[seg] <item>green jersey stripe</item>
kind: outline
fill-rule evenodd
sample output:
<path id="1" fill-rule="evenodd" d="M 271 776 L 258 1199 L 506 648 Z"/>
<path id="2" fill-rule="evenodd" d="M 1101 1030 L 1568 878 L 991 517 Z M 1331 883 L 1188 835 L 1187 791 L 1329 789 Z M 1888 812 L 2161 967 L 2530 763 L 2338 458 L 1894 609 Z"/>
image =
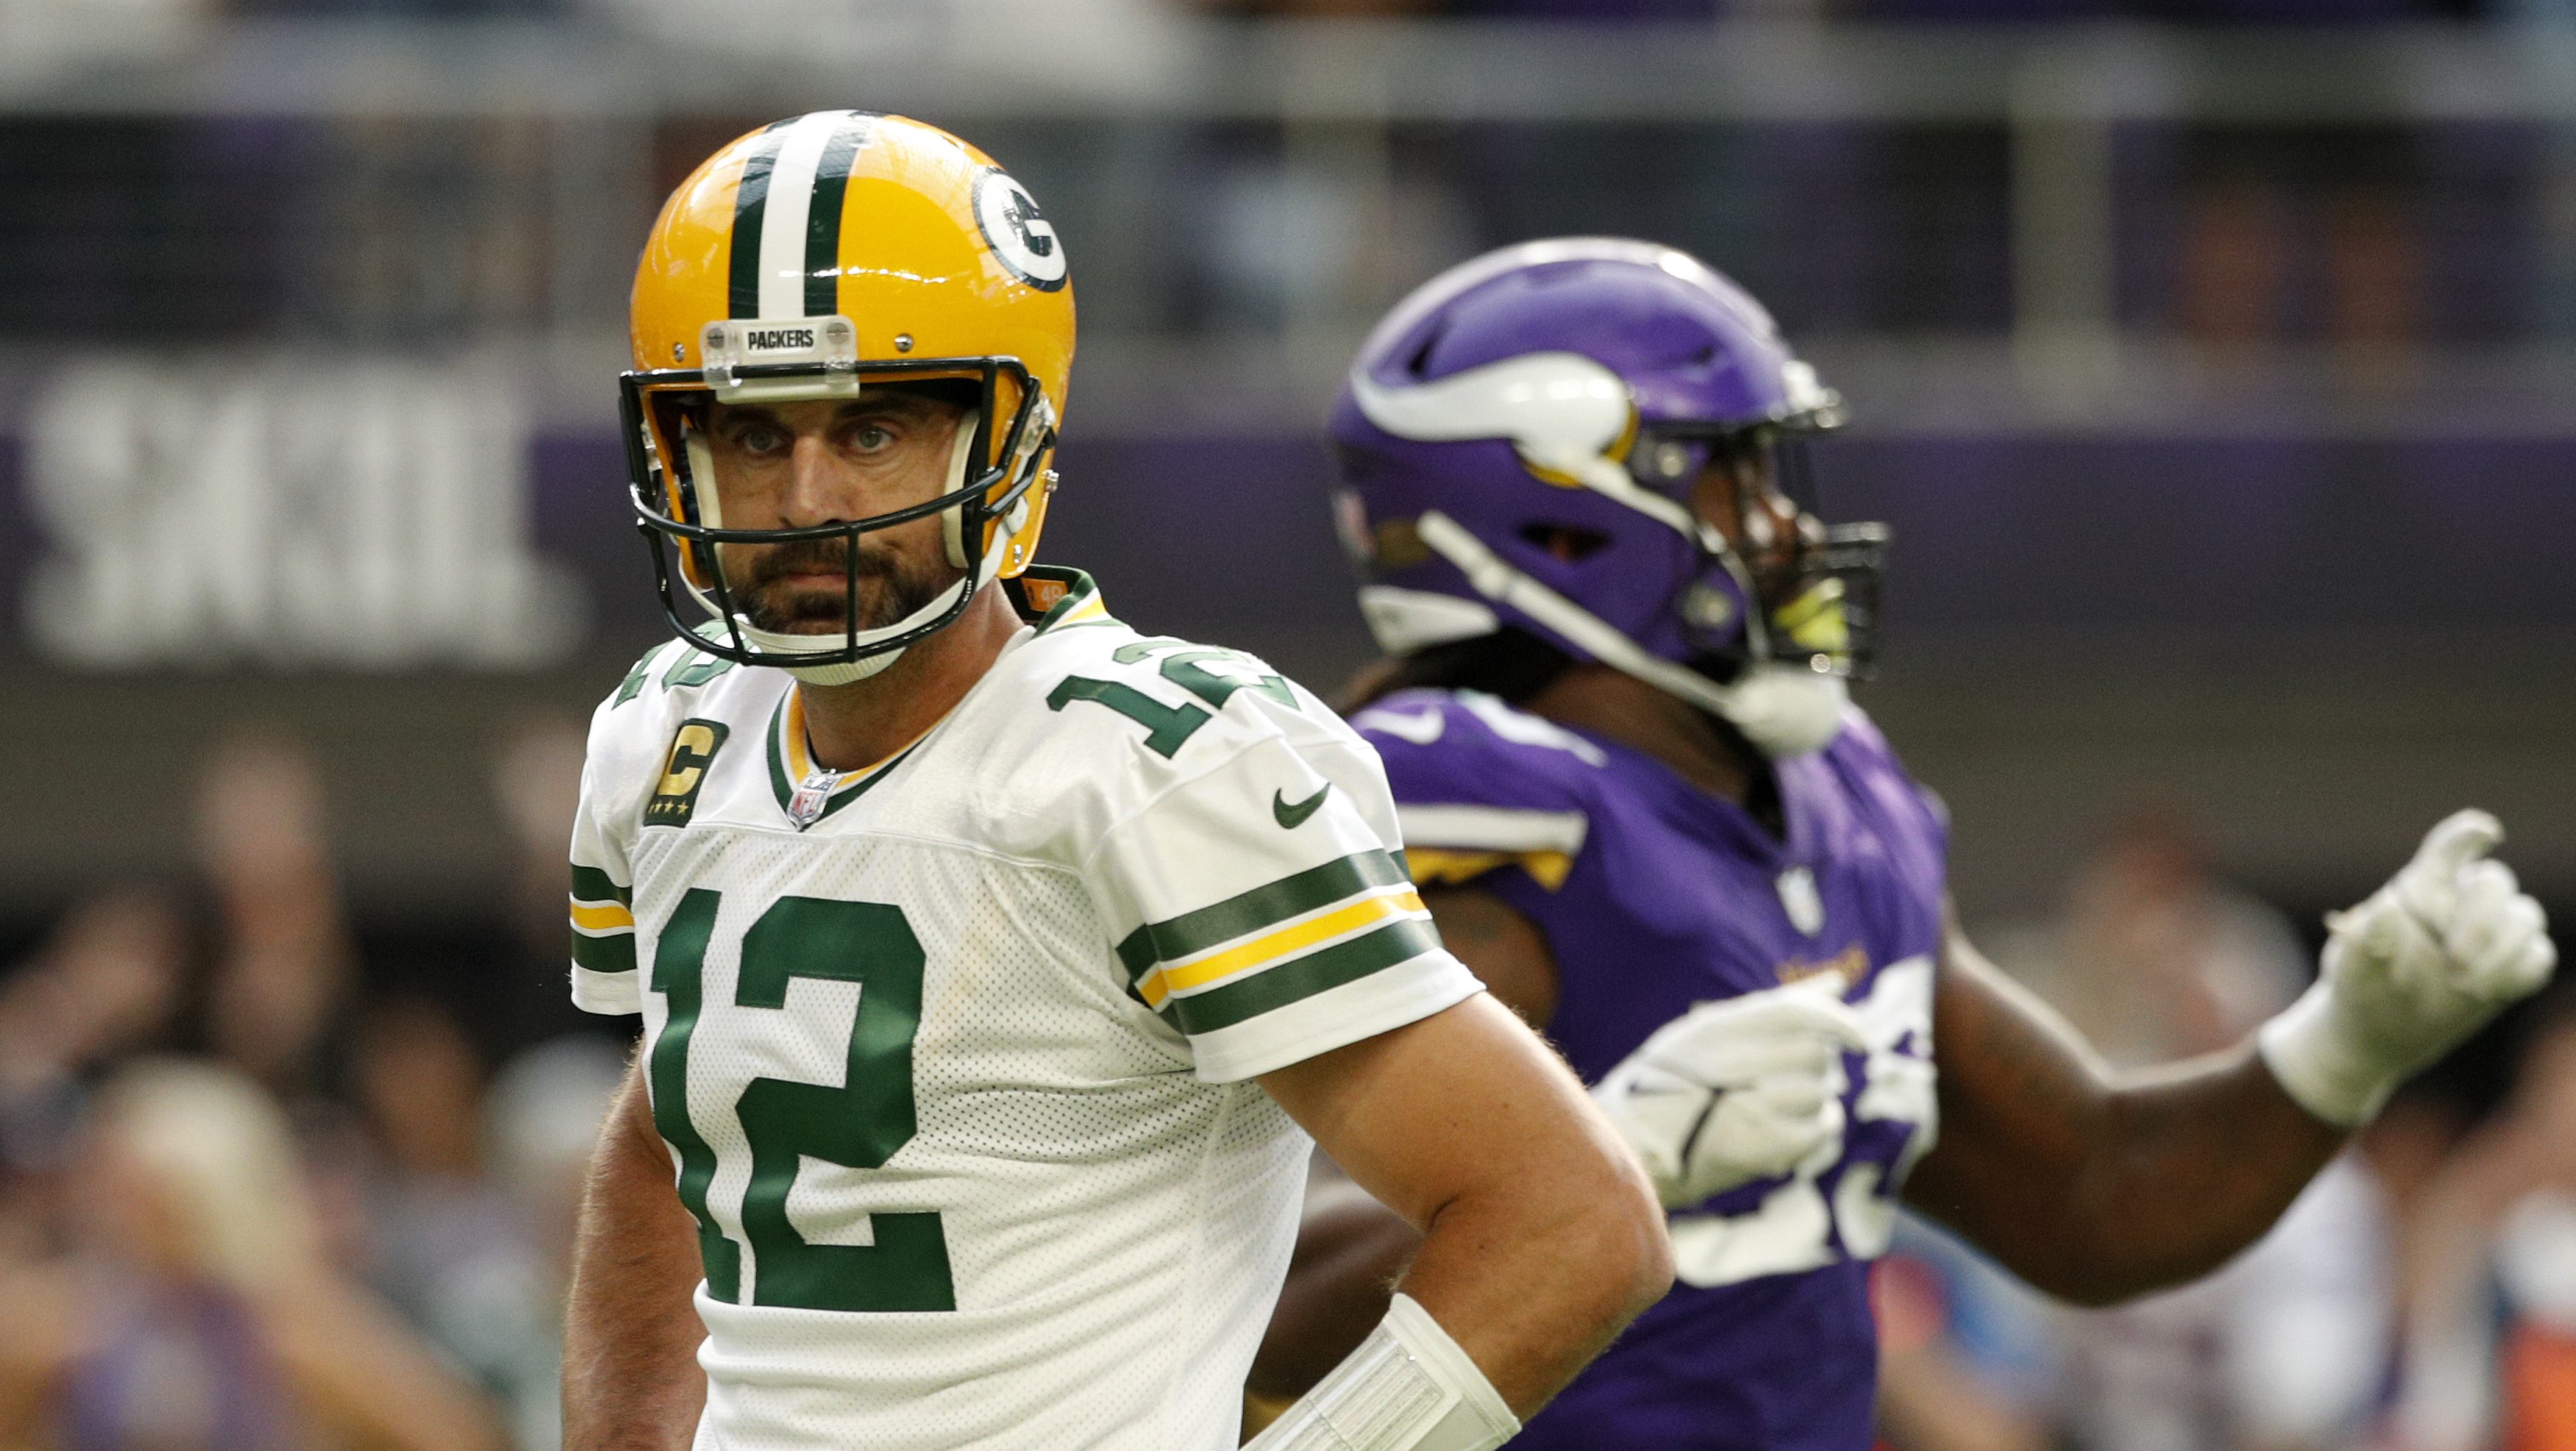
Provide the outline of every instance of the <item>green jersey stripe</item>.
<path id="1" fill-rule="evenodd" d="M 576 932 L 571 934 L 573 963 L 591 972 L 612 974 L 632 972 L 637 966 L 635 937 L 632 932 L 620 932 L 606 936 L 594 937 Z"/>
<path id="2" fill-rule="evenodd" d="M 1417 919 L 1405 919 L 1312 953 L 1277 964 L 1194 996 L 1175 996 L 1166 1002 L 1161 1014 L 1183 1033 L 1197 1035 L 1228 1027 L 1409 960 L 1440 947 L 1440 939 L 1430 923 Z"/>
<path id="3" fill-rule="evenodd" d="M 1370 850 L 1307 869 L 1209 906 L 1135 929 L 1115 949 L 1134 983 L 1160 963 L 1189 956 L 1341 900 L 1368 888 L 1394 885 L 1408 881 L 1400 864 L 1385 851 Z"/>
<path id="4" fill-rule="evenodd" d="M 617 884 L 604 870 L 576 864 L 571 867 L 571 896 L 576 900 L 595 903 L 612 901 L 631 907 L 631 888 Z"/>
<path id="5" fill-rule="evenodd" d="M 787 777 L 781 744 L 786 698 L 783 694 L 774 708 L 766 733 L 766 756 L 769 776 L 775 798 L 782 812 L 791 811 L 794 786 Z"/>

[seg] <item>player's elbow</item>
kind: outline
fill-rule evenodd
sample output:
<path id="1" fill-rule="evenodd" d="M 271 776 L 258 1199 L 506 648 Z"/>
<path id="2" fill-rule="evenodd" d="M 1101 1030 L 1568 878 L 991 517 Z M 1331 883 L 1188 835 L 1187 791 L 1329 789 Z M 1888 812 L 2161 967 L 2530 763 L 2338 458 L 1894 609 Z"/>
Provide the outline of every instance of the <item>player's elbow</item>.
<path id="1" fill-rule="evenodd" d="M 2021 1273 L 2026 1281 L 2049 1296 L 2082 1309 L 2110 1309 L 2155 1293 L 2189 1284 L 2217 1270 L 2232 1256 L 2214 1251 L 2148 1257 L 2107 1248 L 2083 1257 L 2070 1256 L 2043 1269 Z"/>
<path id="2" fill-rule="evenodd" d="M 1642 1170 L 1623 1150 L 1605 1164 L 1581 1220 L 1580 1236 L 1595 1262 L 1591 1268 L 1601 1292 L 1601 1312 L 1612 1329 L 1627 1323 L 1664 1297 L 1674 1281 L 1674 1267 L 1665 1214 Z"/>
<path id="3" fill-rule="evenodd" d="M 1621 1219 L 1629 1245 L 1627 1260 L 1628 1308 L 1621 1321 L 1633 1318 L 1658 1302 L 1670 1291 L 1676 1277 L 1666 1214 L 1641 1170 L 1630 1164 L 1628 1193 L 1623 1198 Z"/>

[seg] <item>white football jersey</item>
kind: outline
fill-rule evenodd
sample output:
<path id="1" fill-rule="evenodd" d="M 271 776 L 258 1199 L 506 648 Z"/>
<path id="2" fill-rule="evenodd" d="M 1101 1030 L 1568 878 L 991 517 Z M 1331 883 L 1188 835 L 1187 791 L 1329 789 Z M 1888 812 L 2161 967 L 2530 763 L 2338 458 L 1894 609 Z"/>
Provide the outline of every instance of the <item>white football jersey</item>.
<path id="1" fill-rule="evenodd" d="M 697 1451 L 1133 1448 L 1137 1451 L 1218 1451 L 1236 1444 L 1240 1387 L 1286 1270 L 1309 1143 L 1251 1078 L 1434 1013 L 1480 990 L 1440 942 L 1405 872 L 1390 794 L 1375 752 L 1315 698 L 1246 655 L 1138 633 L 1106 615 L 1087 577 L 1035 570 L 1005 587 L 1032 621 L 945 720 L 881 764 L 836 774 L 811 762 L 797 689 L 782 670 L 733 666 L 675 640 L 649 654 L 595 715 L 574 844 L 574 998 L 594 1012 L 642 1013 L 648 1088 L 707 1267 L 697 1293 L 710 1393 Z"/>

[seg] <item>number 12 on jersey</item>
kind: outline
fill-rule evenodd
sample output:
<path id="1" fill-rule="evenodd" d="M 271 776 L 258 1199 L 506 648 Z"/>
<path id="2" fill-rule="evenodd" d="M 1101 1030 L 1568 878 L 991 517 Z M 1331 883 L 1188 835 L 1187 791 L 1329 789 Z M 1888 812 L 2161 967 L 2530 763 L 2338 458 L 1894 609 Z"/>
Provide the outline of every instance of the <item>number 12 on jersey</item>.
<path id="1" fill-rule="evenodd" d="M 941 1215 L 930 1211 L 873 1213 L 871 1245 L 810 1244 L 788 1218 L 788 1199 L 804 1157 L 856 1169 L 877 1169 L 917 1132 L 912 1052 L 920 1020 L 925 955 L 899 907 L 794 896 L 777 899 L 743 934 L 733 1007 L 784 1012 L 789 981 L 799 978 L 855 982 L 860 986 L 841 1088 L 755 1076 L 742 1085 L 731 1106 L 752 1161 L 738 1219 L 755 1258 L 754 1285 L 743 1295 L 740 1245 L 725 1235 L 707 1206 L 718 1157 L 688 1115 L 691 1043 L 705 1017 L 702 972 L 721 903 L 719 892 L 696 888 L 686 893 L 657 938 L 650 987 L 665 996 L 669 1013 L 647 1056 L 655 1127 L 681 1158 L 677 1193 L 697 1224 L 709 1295 L 728 1302 L 834 1311 L 953 1311 L 955 1298 Z"/>

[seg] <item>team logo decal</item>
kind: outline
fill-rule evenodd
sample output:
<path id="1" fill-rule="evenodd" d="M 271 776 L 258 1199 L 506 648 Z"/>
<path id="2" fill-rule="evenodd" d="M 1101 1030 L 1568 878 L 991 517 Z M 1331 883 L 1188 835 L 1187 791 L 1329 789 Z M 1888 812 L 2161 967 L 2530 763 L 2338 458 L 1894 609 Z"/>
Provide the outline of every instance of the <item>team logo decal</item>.
<path id="1" fill-rule="evenodd" d="M 1026 190 L 999 169 L 985 172 L 976 185 L 973 204 L 980 230 L 992 251 L 1015 276 L 1041 291 L 1055 291 L 1065 286 L 1069 270 L 1061 241 Z"/>
<path id="2" fill-rule="evenodd" d="M 642 813 L 644 826 L 685 826 L 691 818 L 709 766 L 730 732 L 727 724 L 694 718 L 684 721 L 676 731 L 666 759 L 665 772 Z"/>

